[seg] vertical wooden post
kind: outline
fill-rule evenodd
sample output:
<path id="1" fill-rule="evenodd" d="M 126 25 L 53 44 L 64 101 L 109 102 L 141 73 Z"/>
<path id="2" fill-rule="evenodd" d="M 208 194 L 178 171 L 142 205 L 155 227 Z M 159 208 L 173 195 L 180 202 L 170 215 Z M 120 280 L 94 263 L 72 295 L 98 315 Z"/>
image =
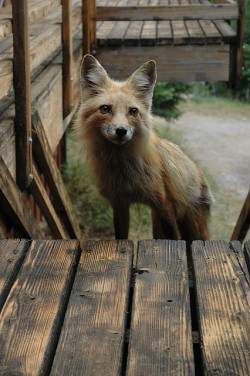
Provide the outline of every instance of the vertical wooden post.
<path id="1" fill-rule="evenodd" d="M 14 79 L 15 103 L 15 119 L 16 141 L 16 174 L 17 184 L 22 192 L 28 186 L 32 179 L 32 174 L 31 123 L 31 92 L 30 69 L 30 56 L 29 33 L 29 29 L 28 0 L 13 0 L 12 4 L 13 24 L 13 37 L 14 59 L 13 65 Z"/>
<path id="2" fill-rule="evenodd" d="M 90 0 L 82 0 L 82 34 L 83 42 L 82 40 L 83 51 L 83 55 L 91 53 L 90 52 Z"/>
<path id="3" fill-rule="evenodd" d="M 63 72 L 63 116 L 64 118 L 70 114 L 72 107 L 71 105 L 73 100 L 72 95 L 72 82 L 73 78 L 72 71 L 73 71 L 72 66 L 73 62 L 72 61 L 73 48 L 72 35 L 72 9 L 71 0 L 62 0 L 62 32 L 63 54 L 63 66 L 62 64 Z"/>
<path id="4" fill-rule="evenodd" d="M 246 4 L 246 0 L 240 0 L 238 1 L 239 11 L 239 17 L 237 25 L 238 44 L 237 49 L 237 76 L 238 76 L 242 73 L 243 61 L 243 45 L 244 41 L 245 21 L 245 14 Z"/>
<path id="5" fill-rule="evenodd" d="M 90 45 L 91 53 L 94 54 L 96 50 L 97 46 L 96 45 L 96 0 L 92 0 L 91 2 L 90 15 Z"/>

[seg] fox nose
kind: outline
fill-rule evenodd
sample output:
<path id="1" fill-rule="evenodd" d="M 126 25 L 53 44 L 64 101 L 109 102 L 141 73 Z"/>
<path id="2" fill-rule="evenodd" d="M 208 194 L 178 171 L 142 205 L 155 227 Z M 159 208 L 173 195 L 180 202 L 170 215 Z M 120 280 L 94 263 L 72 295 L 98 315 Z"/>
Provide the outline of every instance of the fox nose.
<path id="1" fill-rule="evenodd" d="M 116 130 L 116 133 L 117 135 L 122 137 L 122 136 L 126 135 L 127 131 L 126 128 L 122 127 L 118 127 Z"/>

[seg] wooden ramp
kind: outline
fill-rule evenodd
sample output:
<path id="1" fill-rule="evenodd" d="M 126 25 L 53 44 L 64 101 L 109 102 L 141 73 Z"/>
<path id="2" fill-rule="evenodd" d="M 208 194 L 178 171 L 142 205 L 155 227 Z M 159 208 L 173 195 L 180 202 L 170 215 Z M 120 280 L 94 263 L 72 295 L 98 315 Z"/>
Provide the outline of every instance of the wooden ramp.
<path id="1" fill-rule="evenodd" d="M 129 241 L 87 241 L 81 251 L 77 240 L 37 241 L 13 240 L 1 240 L 0 248 L 0 375 L 65 375 L 108 376 L 121 375 L 134 376 L 229 375 L 246 376 L 250 374 L 249 342 L 250 282 L 247 266 L 250 260 L 250 241 L 245 246 L 245 258 L 238 242 L 230 244 L 221 241 L 193 242 L 192 255 L 186 255 L 185 241 L 147 240 L 139 242 L 138 252 L 134 252 L 134 244 Z"/>
<path id="2" fill-rule="evenodd" d="M 96 0 L 97 6 L 95 18 L 97 22 L 97 57 L 116 78 L 123 78 L 127 76 L 142 63 L 150 59 L 156 60 L 158 68 L 158 80 L 174 82 L 183 81 L 234 81 L 237 75 L 241 72 L 242 38 L 239 31 L 244 27 L 237 3 L 230 0 L 209 1 L 205 0 L 151 0 L 118 1 Z M 238 35 L 230 25 L 231 20 L 238 20 Z"/>

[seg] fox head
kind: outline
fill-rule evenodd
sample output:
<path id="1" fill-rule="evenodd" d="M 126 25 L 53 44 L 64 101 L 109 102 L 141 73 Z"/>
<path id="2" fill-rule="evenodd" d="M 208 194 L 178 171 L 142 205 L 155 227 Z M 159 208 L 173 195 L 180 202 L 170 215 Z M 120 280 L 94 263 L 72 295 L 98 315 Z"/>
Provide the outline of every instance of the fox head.
<path id="1" fill-rule="evenodd" d="M 82 62 L 81 71 L 82 102 L 79 115 L 78 127 L 83 139 L 92 139 L 93 141 L 102 138 L 114 144 L 119 145 L 127 144 L 138 137 L 149 133 L 150 121 L 150 112 L 152 101 L 153 92 L 156 80 L 156 65 L 154 61 L 149 61 L 145 63 L 139 68 L 124 82 L 113 81 L 108 75 L 106 71 L 96 59 L 90 55 L 85 55 Z"/>

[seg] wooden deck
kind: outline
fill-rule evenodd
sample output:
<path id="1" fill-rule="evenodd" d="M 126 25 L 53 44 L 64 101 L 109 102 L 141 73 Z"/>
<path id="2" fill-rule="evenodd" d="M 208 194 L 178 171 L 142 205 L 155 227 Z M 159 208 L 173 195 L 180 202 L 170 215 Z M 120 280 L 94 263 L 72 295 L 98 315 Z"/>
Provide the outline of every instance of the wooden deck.
<path id="1" fill-rule="evenodd" d="M 236 51 L 239 39 L 229 22 L 238 18 L 239 12 L 237 4 L 231 1 L 220 1 L 196 0 L 163 0 L 153 0 L 117 1 L 97 0 L 97 10 L 96 14 L 97 26 L 97 57 L 112 72 L 115 77 L 123 78 L 140 64 L 149 59 L 156 59 L 158 66 L 158 80 L 163 81 L 228 81 L 235 75 L 236 63 Z"/>
<path id="2" fill-rule="evenodd" d="M 192 254 L 187 257 L 184 241 L 161 241 L 147 240 L 139 242 L 138 252 L 131 241 L 87 241 L 81 251 L 77 240 L 50 241 L 0 240 L 0 375 L 84 375 L 88 376 L 109 375 L 146 376 L 215 375 L 246 376 L 250 374 L 249 342 L 249 325 L 250 281 L 247 269 L 250 259 L 250 241 L 245 246 L 245 258 L 238 242 L 230 244 L 221 241 L 193 242 Z"/>

